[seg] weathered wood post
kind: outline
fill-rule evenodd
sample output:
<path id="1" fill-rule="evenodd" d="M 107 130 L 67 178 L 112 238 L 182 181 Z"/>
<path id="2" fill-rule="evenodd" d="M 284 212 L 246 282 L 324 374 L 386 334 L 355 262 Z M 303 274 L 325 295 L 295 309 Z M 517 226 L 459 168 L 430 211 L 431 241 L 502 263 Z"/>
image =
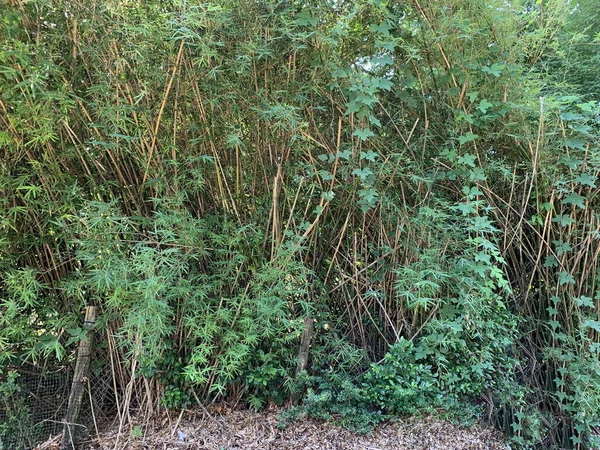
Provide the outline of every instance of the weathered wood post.
<path id="1" fill-rule="evenodd" d="M 309 351 L 313 333 L 314 320 L 310 317 L 304 319 L 304 328 L 301 340 L 295 376 L 296 380 L 301 371 L 307 369 L 309 355 Z M 292 404 L 296 407 L 303 392 L 295 392 L 292 396 Z"/>
<path id="2" fill-rule="evenodd" d="M 85 386 L 88 381 L 87 376 L 88 370 L 90 363 L 92 348 L 92 341 L 95 318 L 95 307 L 89 305 L 85 310 L 84 328 L 87 332 L 86 337 L 80 341 L 78 351 L 77 359 L 69 399 L 67 411 L 64 421 L 63 440 L 61 450 L 75 450 L 77 441 L 78 428 L 79 426 L 76 422 L 79 414 Z"/>

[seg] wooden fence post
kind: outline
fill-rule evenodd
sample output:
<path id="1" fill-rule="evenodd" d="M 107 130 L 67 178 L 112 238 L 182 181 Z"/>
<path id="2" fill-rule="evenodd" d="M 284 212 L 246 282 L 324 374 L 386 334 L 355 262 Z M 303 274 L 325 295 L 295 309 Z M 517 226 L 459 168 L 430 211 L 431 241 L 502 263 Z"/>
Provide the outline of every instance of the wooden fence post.
<path id="1" fill-rule="evenodd" d="M 85 310 L 84 328 L 87 332 L 86 337 L 79 342 L 78 354 L 69 399 L 67 411 L 64 421 L 63 440 L 61 450 L 75 450 L 77 441 L 78 427 L 81 426 L 76 423 L 80 409 L 85 386 L 88 381 L 87 374 L 90 363 L 92 348 L 92 341 L 95 318 L 95 307 L 89 305 Z"/>
<path id="2" fill-rule="evenodd" d="M 309 351 L 313 333 L 313 327 L 314 323 L 313 318 L 307 317 L 304 321 L 304 328 L 301 340 L 295 376 L 297 380 L 299 373 L 307 368 L 309 356 Z M 296 406 L 302 396 L 302 392 L 294 392 L 292 395 L 292 405 Z"/>

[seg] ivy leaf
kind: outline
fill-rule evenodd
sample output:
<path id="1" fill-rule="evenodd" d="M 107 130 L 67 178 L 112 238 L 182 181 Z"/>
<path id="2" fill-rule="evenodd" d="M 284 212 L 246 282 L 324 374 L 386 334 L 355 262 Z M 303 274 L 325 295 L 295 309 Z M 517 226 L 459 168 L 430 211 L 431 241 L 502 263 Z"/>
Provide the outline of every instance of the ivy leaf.
<path id="1" fill-rule="evenodd" d="M 582 115 L 578 114 L 571 113 L 569 112 L 564 112 L 566 113 L 562 113 L 560 116 L 561 119 L 567 121 L 576 121 L 583 120 L 584 118 Z"/>
<path id="2" fill-rule="evenodd" d="M 360 198 L 359 203 L 362 212 L 365 213 L 369 211 L 373 207 L 377 204 L 378 192 L 373 188 L 370 188 L 357 191 Z"/>
<path id="3" fill-rule="evenodd" d="M 379 155 L 371 150 L 368 150 L 370 151 L 360 153 L 360 159 L 363 160 L 369 160 L 367 161 L 375 162 L 377 158 Z"/>
<path id="4" fill-rule="evenodd" d="M 377 127 L 381 127 L 381 123 L 377 118 L 377 117 L 372 114 L 371 113 L 368 117 L 369 122 L 373 125 Z"/>
<path id="5" fill-rule="evenodd" d="M 468 153 L 463 155 L 458 156 L 457 161 L 458 164 L 460 164 L 474 168 L 475 166 L 476 156 Z"/>
<path id="6" fill-rule="evenodd" d="M 354 131 L 353 136 L 359 137 L 362 141 L 365 141 L 370 137 L 374 136 L 374 133 L 368 128 L 364 128 L 366 129 L 358 129 Z"/>
<path id="7" fill-rule="evenodd" d="M 591 297 L 583 296 L 578 297 L 580 298 L 573 298 L 573 300 L 578 306 L 583 307 L 588 307 L 593 308 L 596 306 Z"/>
<path id="8" fill-rule="evenodd" d="M 373 80 L 373 84 L 374 86 L 384 90 L 389 91 L 393 88 L 393 84 L 390 80 L 383 78 L 378 78 Z"/>
<path id="9" fill-rule="evenodd" d="M 333 175 L 328 171 L 324 170 L 320 170 L 319 173 L 323 181 L 329 181 L 333 179 Z"/>
<path id="10" fill-rule="evenodd" d="M 369 178 L 374 175 L 373 171 L 370 168 L 367 167 L 360 169 L 359 168 L 355 169 L 352 171 L 352 175 L 358 176 L 361 180 L 362 181 L 364 182 Z"/>
<path id="11" fill-rule="evenodd" d="M 580 195 L 576 193 L 568 193 L 563 199 L 563 203 L 573 205 L 575 205 L 581 209 L 585 209 L 585 197 Z"/>
<path id="12" fill-rule="evenodd" d="M 372 64 L 377 65 L 384 67 L 388 65 L 392 65 L 393 64 L 393 60 L 390 55 L 385 54 L 381 56 L 375 57 L 371 59 Z"/>
<path id="13" fill-rule="evenodd" d="M 468 99 L 472 102 L 476 100 L 477 98 L 479 93 L 477 92 L 468 92 L 467 95 Z"/>
<path id="14" fill-rule="evenodd" d="M 468 216 L 466 215 L 472 214 L 476 212 L 476 210 L 472 203 L 460 203 L 454 207 L 452 208 L 461 212 L 463 216 Z"/>
<path id="15" fill-rule="evenodd" d="M 332 201 L 335 196 L 335 193 L 332 191 L 328 191 L 326 192 L 322 192 L 321 195 L 322 198 L 328 201 Z"/>
<path id="16" fill-rule="evenodd" d="M 564 156 L 560 158 L 558 162 L 568 167 L 573 170 L 577 169 L 578 165 L 582 163 L 582 161 L 577 158 L 570 156 Z"/>
<path id="17" fill-rule="evenodd" d="M 346 114 L 349 115 L 355 113 L 359 111 L 361 107 L 361 104 L 355 99 L 351 99 L 346 105 Z"/>
<path id="18" fill-rule="evenodd" d="M 369 203 L 370 204 L 376 201 L 379 194 L 378 193 L 374 188 L 370 188 L 368 189 L 363 189 L 358 191 L 358 194 L 361 199 Z"/>
<path id="19" fill-rule="evenodd" d="M 391 23 L 389 21 L 385 21 L 378 24 L 371 24 L 369 28 L 371 32 L 384 34 L 382 35 L 386 36 L 389 36 L 390 34 L 389 32 L 392 27 Z"/>
<path id="20" fill-rule="evenodd" d="M 558 262 L 554 255 L 548 255 L 547 257 L 546 255 L 545 261 L 543 265 L 544 268 L 551 268 L 556 267 L 558 266 Z"/>
<path id="21" fill-rule="evenodd" d="M 572 130 L 585 135 L 590 135 L 592 130 L 592 127 L 588 125 L 578 124 L 570 124 L 569 127 Z"/>
<path id="22" fill-rule="evenodd" d="M 574 182 L 581 185 L 585 185 L 590 187 L 592 188 L 596 188 L 596 184 L 595 183 L 597 179 L 597 177 L 593 175 L 591 175 L 587 173 L 582 173 L 574 179 Z"/>
<path id="23" fill-rule="evenodd" d="M 307 9 L 305 9 L 297 13 L 296 17 L 295 24 L 299 26 L 309 26 L 307 25 L 316 26 L 318 23 L 318 17 L 312 17 L 310 11 Z"/>
<path id="24" fill-rule="evenodd" d="M 336 154 L 336 157 L 339 158 L 346 160 L 350 160 L 352 153 L 350 150 L 343 150 L 345 151 L 341 151 Z"/>
<path id="25" fill-rule="evenodd" d="M 584 322 L 583 325 L 586 328 L 590 328 L 600 333 L 600 322 L 593 320 L 589 319 Z"/>
<path id="26" fill-rule="evenodd" d="M 473 124 L 474 124 L 473 114 L 468 113 L 460 112 L 457 117 L 457 121 L 459 121 L 463 120 L 472 125 Z"/>
<path id="27" fill-rule="evenodd" d="M 585 150 L 586 141 L 583 140 L 578 138 L 567 138 L 565 141 L 565 145 L 571 148 L 582 150 Z"/>
<path id="28" fill-rule="evenodd" d="M 486 176 L 484 171 L 482 168 L 476 167 L 469 171 L 469 180 L 474 181 L 482 181 L 486 180 Z"/>
<path id="29" fill-rule="evenodd" d="M 473 141 L 478 138 L 479 138 L 479 135 L 475 134 L 474 134 L 471 132 L 467 132 L 466 135 L 462 136 L 459 136 L 458 139 L 460 144 L 463 145 L 466 143 Z"/>
<path id="30" fill-rule="evenodd" d="M 594 107 L 596 106 L 596 102 L 594 101 L 590 101 L 590 102 L 578 104 L 576 104 L 577 107 L 582 110 L 588 112 L 593 112 Z"/>
<path id="31" fill-rule="evenodd" d="M 559 215 L 553 218 L 551 222 L 558 223 L 561 227 L 565 227 L 577 221 L 568 215 L 564 214 L 565 215 Z"/>
<path id="32" fill-rule="evenodd" d="M 462 191 L 463 193 L 471 199 L 473 199 L 477 196 L 479 195 L 483 195 L 483 192 L 476 186 L 471 187 L 467 186 L 463 186 Z"/>
<path id="33" fill-rule="evenodd" d="M 387 51 L 393 52 L 396 46 L 395 42 L 391 41 L 387 41 L 377 40 L 375 42 L 375 48 L 389 50 Z"/>
<path id="34" fill-rule="evenodd" d="M 371 94 L 366 94 L 361 92 L 361 93 L 356 94 L 354 100 L 357 102 L 367 106 L 372 106 L 373 104 L 377 103 L 378 100 L 376 96 Z"/>
<path id="35" fill-rule="evenodd" d="M 494 228 L 492 221 L 486 216 L 478 216 L 473 218 L 472 223 L 472 230 L 476 232 L 495 232 L 499 231 L 495 226 Z"/>
<path id="36" fill-rule="evenodd" d="M 497 63 L 493 63 L 491 67 L 485 66 L 482 69 L 483 72 L 490 74 L 496 77 L 500 77 L 501 72 L 506 66 L 503 64 L 499 63 L 495 62 Z"/>
<path id="37" fill-rule="evenodd" d="M 487 100 L 485 98 L 481 100 L 477 109 L 478 109 L 483 113 L 485 114 L 489 108 L 490 108 L 494 105 Z"/>
<path id="38" fill-rule="evenodd" d="M 553 242 L 556 246 L 556 252 L 558 256 L 560 256 L 567 252 L 572 250 L 572 245 L 568 242 L 557 241 L 553 241 Z"/>
<path id="39" fill-rule="evenodd" d="M 563 271 L 559 272 L 558 273 L 559 281 L 559 285 L 571 284 L 575 284 L 575 280 L 573 276 L 569 272 Z"/>

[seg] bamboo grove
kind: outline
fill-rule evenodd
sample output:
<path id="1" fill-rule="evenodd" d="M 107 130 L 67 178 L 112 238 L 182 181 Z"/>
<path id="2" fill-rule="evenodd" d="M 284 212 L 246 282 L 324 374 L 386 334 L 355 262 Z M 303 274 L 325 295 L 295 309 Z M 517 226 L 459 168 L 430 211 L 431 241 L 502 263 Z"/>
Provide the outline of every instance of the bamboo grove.
<path id="1" fill-rule="evenodd" d="M 271 0 L 155 1 L 5 0 L 0 9 L 0 404 L 5 406 L 0 436 L 21 446 L 7 422 L 27 424 L 27 411 L 15 411 L 19 370 L 71 359 L 85 331 L 80 328 L 83 307 L 98 307 L 97 339 L 109 357 L 96 363 L 110 367 L 117 424 L 125 430 L 132 417 L 222 401 L 258 408 L 302 398 L 294 412 L 328 418 L 363 431 L 391 415 L 434 413 L 444 417 L 486 421 L 506 431 L 516 448 L 597 448 L 600 419 L 600 291 L 599 140 L 598 41 L 600 23 L 592 1 L 368 0 Z M 295 376 L 296 360 L 306 317 L 314 320 L 314 336 L 307 370 Z"/>

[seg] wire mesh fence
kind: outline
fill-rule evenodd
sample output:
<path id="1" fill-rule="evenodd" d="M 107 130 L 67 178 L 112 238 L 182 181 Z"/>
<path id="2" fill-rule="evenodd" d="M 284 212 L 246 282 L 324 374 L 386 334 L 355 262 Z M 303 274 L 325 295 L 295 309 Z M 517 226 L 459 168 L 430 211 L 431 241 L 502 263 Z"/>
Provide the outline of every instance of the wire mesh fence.
<path id="1" fill-rule="evenodd" d="M 60 363 L 48 358 L 43 364 L 25 364 L 6 368 L 0 372 L 0 450 L 31 450 L 41 443 L 63 432 L 65 414 L 67 409 L 74 369 L 74 363 Z M 106 351 L 97 348 L 93 355 L 93 363 L 85 384 L 85 392 L 76 424 L 80 436 L 92 436 L 97 433 L 98 425 L 112 419 L 114 411 L 113 404 L 114 393 L 110 369 L 105 362 Z"/>

